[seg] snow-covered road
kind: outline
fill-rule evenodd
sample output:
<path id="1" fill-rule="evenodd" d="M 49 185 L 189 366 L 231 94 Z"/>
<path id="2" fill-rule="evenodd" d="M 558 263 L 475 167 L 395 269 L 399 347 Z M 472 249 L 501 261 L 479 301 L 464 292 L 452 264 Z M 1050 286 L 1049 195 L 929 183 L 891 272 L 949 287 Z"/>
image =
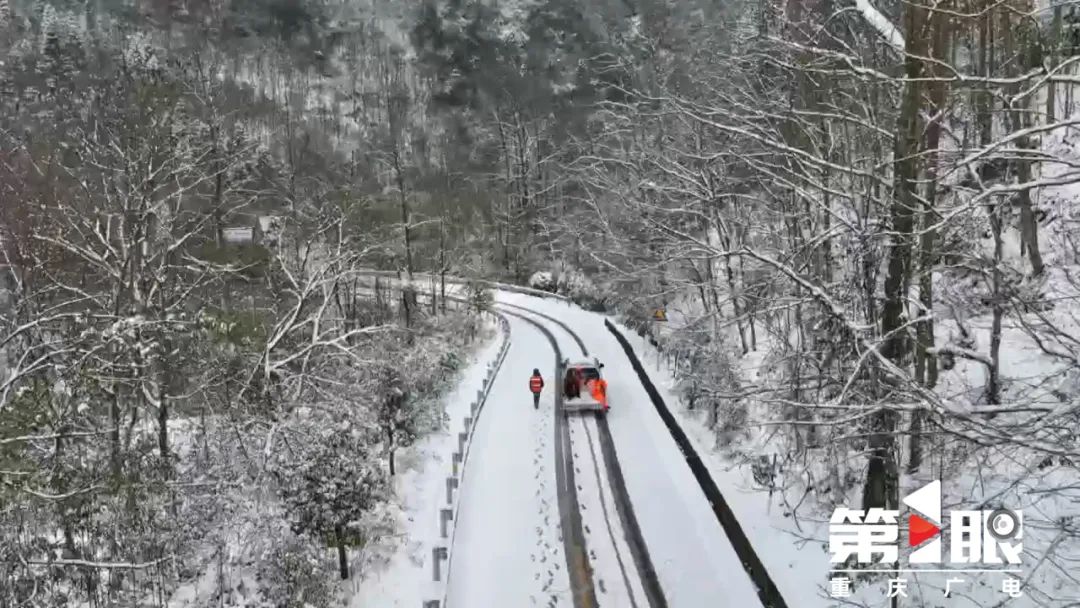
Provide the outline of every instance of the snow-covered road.
<path id="1" fill-rule="evenodd" d="M 630 608 L 762 607 L 760 596 L 680 450 L 656 410 L 622 347 L 604 325 L 604 317 L 561 301 L 498 290 L 495 301 L 510 320 L 511 346 L 501 371 L 495 379 L 484 411 L 477 421 L 461 485 L 447 580 L 446 607 L 455 608 L 482 606 L 556 606 Z M 604 363 L 612 408 L 604 425 L 586 415 L 556 416 L 555 352 L 550 341 L 554 339 L 563 357 L 579 357 L 584 349 Z M 538 367 L 547 381 L 539 409 L 533 409 L 527 386 L 528 375 Z M 560 441 L 560 427 L 567 429 L 566 441 Z"/>
<path id="2" fill-rule="evenodd" d="M 647 548 L 669 606 L 673 608 L 709 608 L 761 606 L 757 590 L 749 578 L 679 449 L 657 413 L 621 347 L 604 326 L 603 317 L 563 303 L 520 294 L 498 292 L 496 301 L 524 307 L 560 320 L 576 333 L 590 352 L 604 363 L 612 408 L 608 416 L 608 424 L 625 479 L 626 488 Z M 551 328 L 564 352 L 577 355 L 580 351 L 575 340 L 555 323 L 536 317 Z M 620 607 L 631 604 L 608 600 L 608 605 Z M 543 344 L 537 344 L 529 351 L 544 352 Z M 602 507 L 585 503 L 585 510 Z M 590 541 L 598 536 L 594 529 Z"/>
<path id="3" fill-rule="evenodd" d="M 486 405 L 476 424 L 469 458 L 460 487 L 460 504 L 448 577 L 447 606 L 464 608 L 486 606 L 573 606 L 559 531 L 558 499 L 554 463 L 554 397 L 551 389 L 544 390 L 539 409 L 535 411 L 526 385 L 532 368 L 541 368 L 549 378 L 556 356 L 542 333 L 525 321 L 511 317 L 511 345 L 500 373 L 496 376 Z"/>

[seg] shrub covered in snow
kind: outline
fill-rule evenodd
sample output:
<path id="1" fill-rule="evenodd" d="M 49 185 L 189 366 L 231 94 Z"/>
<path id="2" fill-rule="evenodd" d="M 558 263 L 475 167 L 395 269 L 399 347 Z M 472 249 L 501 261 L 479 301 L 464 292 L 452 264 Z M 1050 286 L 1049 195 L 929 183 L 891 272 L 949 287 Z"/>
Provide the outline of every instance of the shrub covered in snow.
<path id="1" fill-rule="evenodd" d="M 557 292 L 568 297 L 574 302 L 588 310 L 605 313 L 608 296 L 591 280 L 586 275 L 576 268 L 568 268 L 559 274 L 557 285 Z"/>
<path id="2" fill-rule="evenodd" d="M 532 288 L 553 293 L 557 292 L 558 286 L 553 274 L 549 271 L 536 271 L 530 278 L 527 285 Z"/>
<path id="3" fill-rule="evenodd" d="M 346 547 L 354 542 L 358 532 L 355 528 L 365 515 L 388 497 L 389 487 L 387 472 L 371 447 L 376 444 L 373 429 L 344 422 L 334 428 L 325 430 L 317 443 L 297 455 L 301 459 L 295 465 L 279 467 L 279 476 L 282 486 L 281 496 L 293 528 L 298 533 L 306 534 L 338 548 L 341 556 L 342 579 L 348 577 L 345 553 Z"/>
<path id="4" fill-rule="evenodd" d="M 390 476 L 395 474 L 395 455 L 397 448 L 407 446 L 412 443 L 418 433 L 419 416 L 417 399 L 410 392 L 404 382 L 402 372 L 395 367 L 387 366 L 381 371 L 379 391 L 375 398 L 374 411 L 377 423 L 387 456 Z"/>
<path id="5" fill-rule="evenodd" d="M 489 288 L 479 281 L 470 281 L 466 288 L 466 297 L 468 301 L 470 309 L 473 313 L 482 313 L 490 310 L 494 302 L 494 297 Z"/>
<path id="6" fill-rule="evenodd" d="M 333 605 L 336 595 L 326 575 L 332 565 L 326 553 L 299 536 L 286 532 L 280 536 L 270 537 L 271 546 L 257 563 L 256 581 L 259 585 L 260 594 L 266 605 L 278 608 L 328 608 Z"/>

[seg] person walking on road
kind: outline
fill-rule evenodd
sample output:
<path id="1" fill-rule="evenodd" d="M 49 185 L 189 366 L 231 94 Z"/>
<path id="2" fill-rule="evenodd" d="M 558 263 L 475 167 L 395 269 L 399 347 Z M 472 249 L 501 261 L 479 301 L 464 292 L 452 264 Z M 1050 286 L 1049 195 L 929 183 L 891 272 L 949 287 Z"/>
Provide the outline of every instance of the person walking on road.
<path id="1" fill-rule="evenodd" d="M 544 385 L 544 381 L 538 369 L 534 369 L 533 373 L 529 380 L 529 388 L 533 395 L 534 405 L 534 409 L 538 409 L 540 396 L 542 390 Z"/>

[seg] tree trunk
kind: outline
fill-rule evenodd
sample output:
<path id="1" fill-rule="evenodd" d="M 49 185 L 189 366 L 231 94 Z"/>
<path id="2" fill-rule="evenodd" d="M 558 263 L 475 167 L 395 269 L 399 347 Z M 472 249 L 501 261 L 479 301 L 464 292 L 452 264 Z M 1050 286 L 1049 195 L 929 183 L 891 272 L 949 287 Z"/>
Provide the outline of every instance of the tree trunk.
<path id="1" fill-rule="evenodd" d="M 411 247 L 411 214 L 405 187 L 405 182 L 402 165 L 398 148 L 399 144 L 395 140 L 394 149 L 392 155 L 394 165 L 395 177 L 398 186 L 401 210 L 401 214 L 404 231 L 404 239 L 406 258 L 406 269 L 410 285 L 412 281 L 414 268 Z"/>
<path id="2" fill-rule="evenodd" d="M 338 557 L 340 577 L 343 581 L 349 579 L 349 567 L 348 563 L 346 542 L 343 527 L 339 525 L 335 529 L 335 534 L 337 542 Z"/>
<path id="3" fill-rule="evenodd" d="M 744 309 L 747 313 L 747 322 L 750 334 L 750 351 L 756 351 L 756 335 L 755 312 L 760 302 L 760 298 L 755 291 L 753 298 L 753 302 L 744 303 Z M 745 256 L 739 256 L 740 278 L 745 290 L 747 283 L 745 267 Z"/>
<path id="4" fill-rule="evenodd" d="M 1017 199 L 1020 209 L 1022 238 L 1032 269 L 1032 276 L 1038 277 L 1042 275 L 1045 269 L 1041 254 L 1038 235 L 1038 228 L 1031 202 L 1030 190 L 1023 190 L 1017 194 Z M 1030 181 L 1030 171 L 1031 165 L 1029 161 L 1019 161 L 1018 178 L 1021 182 Z"/>
<path id="5" fill-rule="evenodd" d="M 120 428 L 121 422 L 120 399 L 119 393 L 121 389 L 118 387 L 114 387 L 110 402 L 110 422 L 112 426 L 110 434 L 110 454 L 111 470 L 112 474 L 116 480 L 120 479 L 122 470 L 121 451 L 121 433 Z"/>
<path id="6" fill-rule="evenodd" d="M 1020 209 L 1021 253 L 1027 253 L 1032 269 L 1032 276 L 1038 277 L 1044 273 L 1044 265 L 1041 255 L 1038 237 L 1038 227 L 1032 207 L 1030 189 L 1025 189 L 1018 192 L 1015 200 Z M 1018 28 L 1018 43 L 1014 41 L 1011 13 L 1003 10 L 1002 16 L 1005 35 L 1006 57 L 1025 57 L 1032 42 L 1029 38 L 1030 31 L 1026 25 Z M 1013 130 L 1021 130 L 1034 124 L 1031 113 L 1024 108 L 1017 108 L 1014 102 L 1010 102 L 1009 117 Z M 1022 184 L 1031 181 L 1032 161 L 1028 158 L 1022 157 L 1014 160 L 1017 180 Z M 1028 67 L 1025 62 L 1014 61 L 1008 63 L 1007 76 L 1014 77 Z M 1033 150 L 1033 139 L 1029 136 L 1023 136 L 1017 142 L 1017 147 L 1022 150 Z M 1019 93 L 1021 87 L 1016 85 L 1009 88 L 1013 94 Z M 1048 82 L 1048 103 L 1051 96 L 1049 92 L 1053 90 L 1053 83 Z M 1031 102 L 1022 102 L 1027 106 Z M 1061 9 L 1057 6 L 1055 12 Z"/>
<path id="7" fill-rule="evenodd" d="M 446 246 L 445 241 L 445 217 L 440 220 L 440 242 L 439 259 L 440 293 L 440 304 L 442 313 L 445 315 L 446 311 L 446 263 L 445 250 Z"/>
<path id="8" fill-rule="evenodd" d="M 937 176 L 938 150 L 947 92 L 945 82 L 933 82 L 930 86 L 931 113 L 935 119 L 926 127 L 927 170 L 928 181 L 922 217 L 922 234 L 920 238 L 919 274 L 919 288 L 920 316 L 926 317 L 917 323 L 916 380 L 931 390 L 936 385 L 938 374 L 938 362 L 936 356 L 927 351 L 935 346 L 935 332 L 933 318 L 933 272 L 936 264 L 935 247 L 936 231 L 931 228 L 936 221 L 934 206 L 937 194 Z M 918 409 L 912 413 L 910 426 L 908 472 L 915 473 L 921 465 L 922 455 L 922 432 L 927 411 Z M 949 41 L 945 34 L 944 21 L 938 13 L 931 14 L 932 57 L 945 62 L 949 54 Z M 941 68 L 937 63 L 929 67 L 930 74 L 940 77 Z"/>
<path id="9" fill-rule="evenodd" d="M 387 437 L 389 474 L 392 476 L 396 475 L 395 459 L 396 446 L 394 440 L 394 433 L 393 429 L 387 429 Z"/>
<path id="10" fill-rule="evenodd" d="M 723 260 L 728 288 L 740 341 L 742 355 L 748 354 L 749 350 L 743 316 L 745 306 L 739 306 L 744 300 L 740 288 L 736 286 L 735 275 L 730 256 L 725 256 Z M 730 252 L 735 245 L 726 228 L 721 223 L 722 221 L 719 216 L 719 210 L 713 208 L 714 222 L 723 247 Z"/>
<path id="11" fill-rule="evenodd" d="M 1001 203 L 990 211 L 990 221 L 994 242 L 994 251 L 993 266 L 991 276 L 991 291 L 992 323 L 990 341 L 990 361 L 986 389 L 986 400 L 989 405 L 1000 405 L 1000 351 L 1002 324 L 1004 313 L 1004 289 L 1001 268 L 1003 261 L 1003 242 L 1002 233 L 1003 227 Z"/>
<path id="12" fill-rule="evenodd" d="M 502 231 L 501 240 L 504 257 L 504 268 L 509 274 L 512 264 L 510 252 L 510 244 L 512 232 L 511 219 L 514 206 L 514 195 L 513 191 L 514 181 L 512 175 L 511 160 L 509 146 L 503 123 L 496 108 L 495 113 L 495 119 L 498 130 L 501 152 L 504 160 L 506 204 L 504 217 L 505 221 Z"/>
<path id="13" fill-rule="evenodd" d="M 918 5 L 909 5 L 905 11 L 905 38 L 907 46 L 905 73 L 908 79 L 904 86 L 894 157 L 894 195 L 891 212 L 893 234 L 884 287 L 885 298 L 881 314 L 882 354 L 902 368 L 907 366 L 909 349 L 903 327 L 906 290 L 910 274 L 914 211 L 917 206 L 917 161 L 921 138 L 919 119 L 921 96 L 920 80 L 923 70 L 922 59 L 925 52 L 925 42 L 920 38 L 926 10 Z M 894 433 L 897 421 L 895 412 L 883 410 L 872 417 L 869 440 L 870 453 L 866 480 L 863 491 L 863 508 L 895 508 L 898 502 L 898 482 L 896 470 Z"/>
<path id="14" fill-rule="evenodd" d="M 1058 58 L 1060 57 L 1062 16 L 1062 3 L 1054 4 L 1050 38 L 1051 40 L 1049 51 L 1049 57 L 1046 63 L 1048 69 L 1052 70 L 1058 63 Z M 1046 106 L 1045 112 L 1046 116 L 1046 124 L 1050 124 L 1056 121 L 1056 83 L 1049 81 L 1044 85 L 1047 87 Z"/>

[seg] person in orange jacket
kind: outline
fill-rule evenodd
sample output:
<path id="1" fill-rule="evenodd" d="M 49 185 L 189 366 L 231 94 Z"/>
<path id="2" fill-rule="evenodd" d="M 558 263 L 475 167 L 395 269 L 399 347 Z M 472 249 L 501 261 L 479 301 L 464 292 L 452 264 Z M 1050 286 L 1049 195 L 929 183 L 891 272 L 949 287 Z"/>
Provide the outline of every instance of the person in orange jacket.
<path id="1" fill-rule="evenodd" d="M 596 379 L 591 383 L 592 395 L 594 399 L 600 403 L 605 413 L 609 408 L 607 400 L 607 381 L 601 377 Z"/>
<path id="2" fill-rule="evenodd" d="M 534 369 L 533 373 L 529 380 L 529 387 L 534 399 L 534 409 L 538 409 L 540 394 L 544 385 L 543 379 L 538 369 Z"/>

